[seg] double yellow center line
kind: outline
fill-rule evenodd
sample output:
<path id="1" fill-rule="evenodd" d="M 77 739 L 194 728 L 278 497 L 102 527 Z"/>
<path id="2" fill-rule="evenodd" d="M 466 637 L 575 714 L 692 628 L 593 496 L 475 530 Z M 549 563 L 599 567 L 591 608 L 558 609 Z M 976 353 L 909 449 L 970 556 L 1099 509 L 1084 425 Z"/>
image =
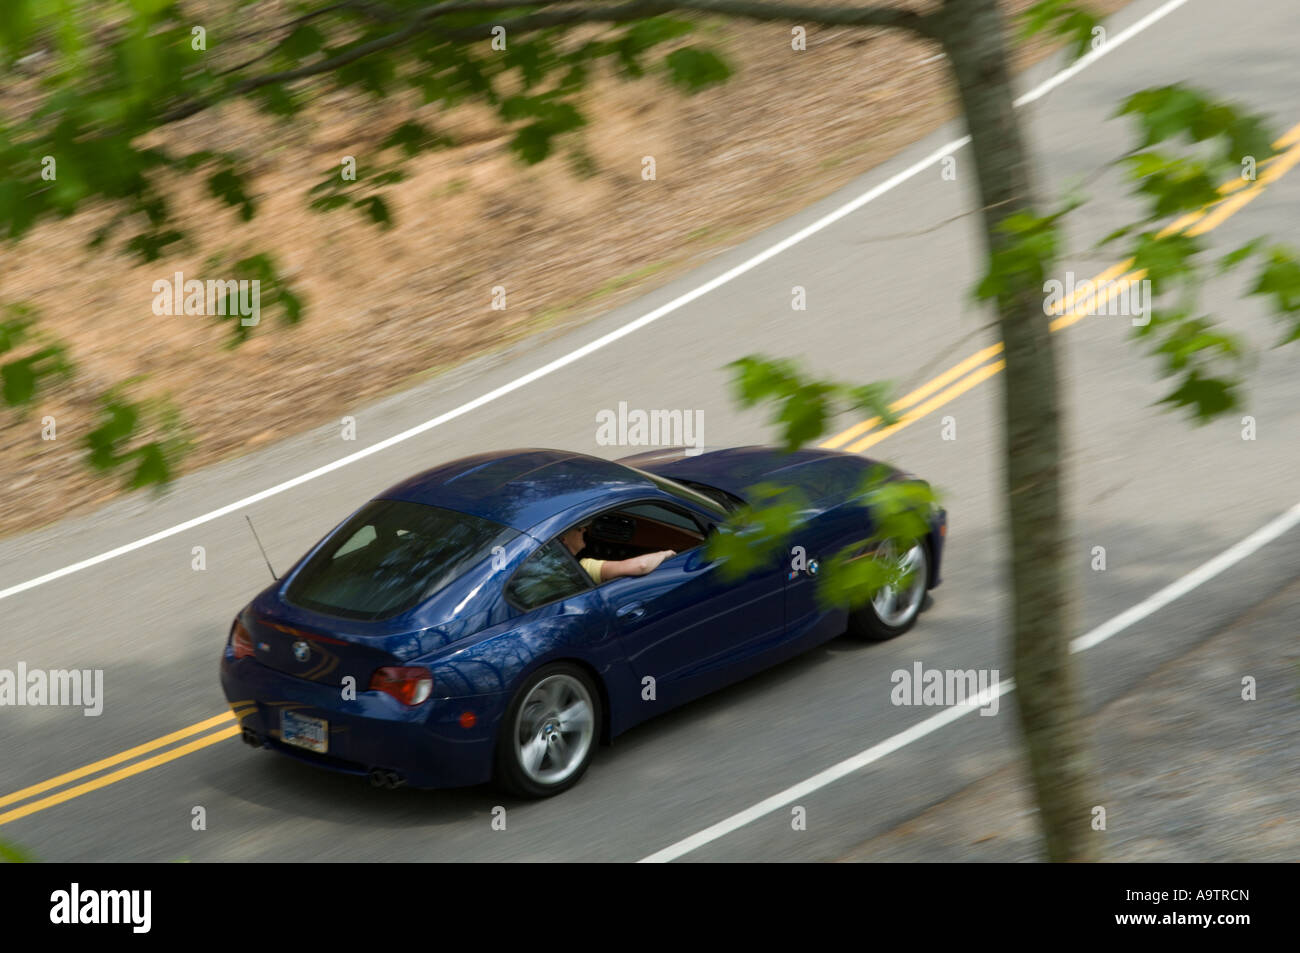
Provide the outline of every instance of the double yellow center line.
<path id="1" fill-rule="evenodd" d="M 1005 369 L 1005 361 L 998 358 L 1005 346 L 1000 342 L 977 352 L 891 404 L 891 409 L 900 416 L 895 424 L 878 429 L 882 421 L 876 417 L 856 423 L 820 444 L 824 448 L 860 453 L 946 404 Z M 1300 127 L 1299 123 L 1274 143 L 1275 154 L 1258 165 L 1259 176 L 1253 181 L 1235 177 L 1219 187 L 1220 199 L 1176 220 L 1158 233 L 1161 238 L 1180 232 L 1193 236 L 1202 235 L 1221 224 L 1256 198 L 1267 185 L 1283 176 L 1300 161 Z M 1052 309 L 1051 331 L 1058 331 L 1075 323 L 1096 309 L 1102 308 L 1125 287 L 1146 277 L 1146 269 L 1133 269 L 1134 262 L 1132 258 L 1105 269 L 1092 280 L 1090 291 L 1088 283 L 1079 283 L 1071 294 Z"/>
<path id="2" fill-rule="evenodd" d="M 229 711 L 0 798 L 0 808 L 20 804 L 0 813 L 0 825 L 7 824 L 175 760 L 239 734 L 238 720 L 254 710 L 251 702 L 237 702 Z M 953 400 L 1005 369 L 1005 361 L 996 358 L 1005 348 L 1001 342 L 982 349 L 895 401 L 891 408 L 900 416 L 896 423 L 879 429 L 879 417 L 854 424 L 820 445 L 825 448 L 861 452 Z M 1181 231 L 1194 236 L 1210 231 L 1256 198 L 1269 183 L 1275 181 L 1300 162 L 1300 123 L 1273 144 L 1279 153 L 1259 164 L 1260 176 L 1253 182 L 1236 178 L 1220 187 L 1221 198 L 1194 213 L 1182 216 L 1159 233 L 1163 236 Z M 1130 281 L 1140 281 L 1147 272 L 1132 269 L 1132 258 L 1106 269 L 1092 281 L 1098 295 L 1082 294 L 1087 285 L 1081 285 L 1055 309 L 1061 313 L 1051 321 L 1052 332 L 1070 326 L 1090 312 L 1076 307 L 1086 296 L 1093 307 L 1102 306 Z"/>
<path id="3" fill-rule="evenodd" d="M 179 758 L 240 733 L 237 725 L 229 724 L 234 716 L 230 711 L 216 716 L 5 796 L 0 796 L 0 808 L 36 797 L 46 792 L 129 761 L 221 725 L 226 726 L 217 731 L 85 782 L 27 803 L 0 814 L 0 825 L 6 824 Z"/>

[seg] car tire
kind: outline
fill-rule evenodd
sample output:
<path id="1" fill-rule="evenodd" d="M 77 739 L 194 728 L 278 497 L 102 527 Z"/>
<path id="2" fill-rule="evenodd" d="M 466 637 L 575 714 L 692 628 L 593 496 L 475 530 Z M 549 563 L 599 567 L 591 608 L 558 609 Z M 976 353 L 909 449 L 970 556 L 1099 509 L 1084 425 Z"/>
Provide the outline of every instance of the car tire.
<path id="1" fill-rule="evenodd" d="M 495 778 L 499 787 L 514 795 L 535 799 L 550 797 L 569 789 L 579 781 L 589 766 L 599 738 L 603 714 L 600 693 L 589 673 L 575 663 L 561 662 L 545 666 L 530 674 L 519 687 L 506 710 L 498 731 Z"/>
<path id="2" fill-rule="evenodd" d="M 892 541 L 884 544 L 885 557 L 909 562 L 914 575 L 912 583 L 905 593 L 895 593 L 887 587 L 865 604 L 849 613 L 848 633 L 851 637 L 865 641 L 885 641 L 900 636 L 912 628 L 925 605 L 930 569 L 930 556 L 927 543 L 923 538 L 901 555 L 895 556 Z"/>

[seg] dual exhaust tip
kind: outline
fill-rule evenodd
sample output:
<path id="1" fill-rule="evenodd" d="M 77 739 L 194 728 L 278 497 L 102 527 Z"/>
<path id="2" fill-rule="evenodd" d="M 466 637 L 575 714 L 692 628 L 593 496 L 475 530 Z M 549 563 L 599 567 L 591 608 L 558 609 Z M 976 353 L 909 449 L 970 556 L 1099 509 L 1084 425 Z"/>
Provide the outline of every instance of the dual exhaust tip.
<path id="1" fill-rule="evenodd" d="M 384 787 L 394 789 L 401 787 L 406 781 L 399 772 L 386 769 L 374 768 L 369 771 L 369 778 L 371 785 L 377 788 Z"/>
<path id="2" fill-rule="evenodd" d="M 398 772 L 394 770 L 378 768 L 372 768 L 368 773 L 370 784 L 377 788 L 397 789 L 405 784 L 405 778 Z M 264 739 L 250 727 L 244 727 L 241 732 L 241 740 L 246 744 L 255 748 L 264 748 Z"/>

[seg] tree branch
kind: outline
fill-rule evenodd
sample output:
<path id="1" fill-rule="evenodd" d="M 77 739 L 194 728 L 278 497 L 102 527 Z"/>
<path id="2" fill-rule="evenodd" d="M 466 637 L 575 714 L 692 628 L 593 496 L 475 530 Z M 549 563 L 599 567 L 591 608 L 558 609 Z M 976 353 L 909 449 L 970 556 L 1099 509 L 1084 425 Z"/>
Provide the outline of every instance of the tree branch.
<path id="1" fill-rule="evenodd" d="M 876 6 L 857 7 L 853 6 L 842 7 L 816 6 L 756 0 L 672 0 L 676 9 L 713 13 L 763 22 L 783 21 L 830 26 L 876 27 L 904 29 L 928 37 L 934 37 L 934 17 L 904 9 Z"/>
<path id="2" fill-rule="evenodd" d="M 526 33 L 554 27 L 590 23 L 620 24 L 677 11 L 695 11 L 763 22 L 785 21 L 831 26 L 879 27 L 905 29 L 925 37 L 936 38 L 936 16 L 908 10 L 874 6 L 837 8 L 755 0 L 631 0 L 621 4 L 590 4 L 536 12 L 490 24 L 441 31 L 438 36 L 455 42 L 488 38 L 487 28 L 501 26 L 509 33 Z M 216 96 L 190 101 L 165 113 L 157 119 L 160 126 L 186 119 L 228 98 L 240 96 L 264 87 L 328 73 L 379 52 L 397 47 L 423 33 L 436 29 L 436 19 L 454 13 L 501 11 L 563 3 L 568 0 L 453 0 L 421 10 L 405 27 L 313 64 L 242 80 Z"/>

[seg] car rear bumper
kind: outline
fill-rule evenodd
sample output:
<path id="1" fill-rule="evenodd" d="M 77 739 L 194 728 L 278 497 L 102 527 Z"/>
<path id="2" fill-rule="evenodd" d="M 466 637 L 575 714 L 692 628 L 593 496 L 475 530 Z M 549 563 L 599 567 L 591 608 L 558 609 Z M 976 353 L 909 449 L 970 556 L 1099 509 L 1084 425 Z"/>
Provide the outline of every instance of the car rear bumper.
<path id="1" fill-rule="evenodd" d="M 492 777 L 496 728 L 509 698 L 506 693 L 434 699 L 410 708 L 385 693 L 358 687 L 354 699 L 344 700 L 341 686 L 304 680 L 272 669 L 251 658 L 236 659 L 227 645 L 221 659 L 221 684 L 247 741 L 319 767 L 356 775 L 370 775 L 377 770 L 418 788 L 454 787 L 484 783 Z M 282 711 L 287 711 L 328 722 L 326 752 L 319 753 L 284 742 L 281 732 Z"/>

